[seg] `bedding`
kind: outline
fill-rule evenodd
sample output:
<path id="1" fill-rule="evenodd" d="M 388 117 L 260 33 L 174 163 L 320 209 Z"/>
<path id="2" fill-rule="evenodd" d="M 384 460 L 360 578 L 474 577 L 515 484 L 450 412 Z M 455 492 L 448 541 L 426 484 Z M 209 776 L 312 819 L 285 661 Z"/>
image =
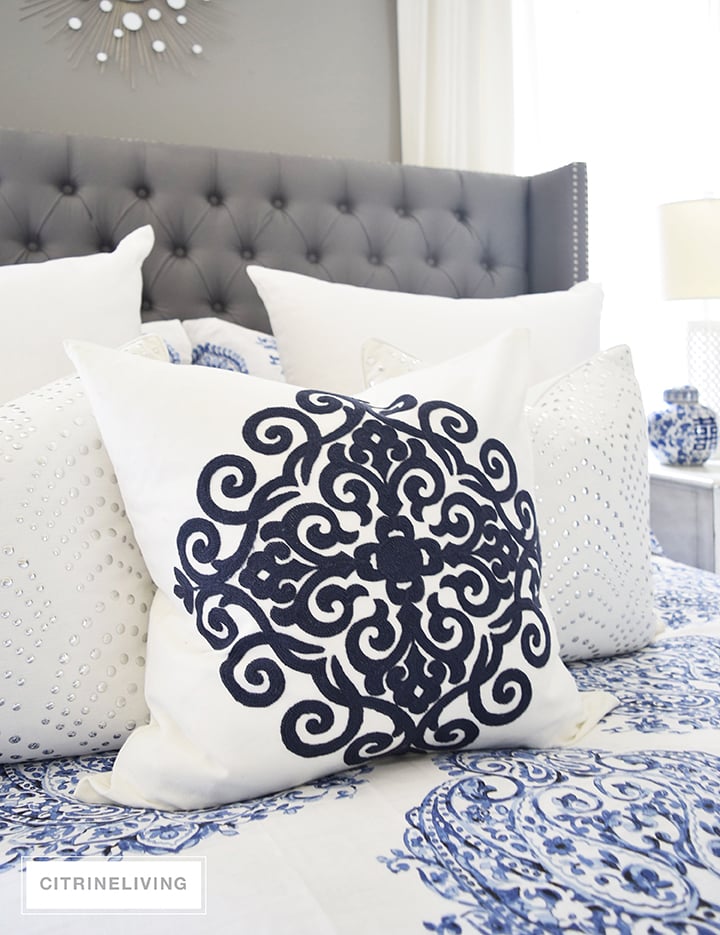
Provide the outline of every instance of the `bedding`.
<path id="1" fill-rule="evenodd" d="M 265 935 L 388 932 L 486 933 L 635 932 L 711 933 L 720 931 L 720 867 L 717 854 L 720 807 L 720 693 L 717 677 L 720 654 L 720 578 L 656 556 L 653 573 L 659 609 L 668 628 L 654 644 L 627 656 L 573 663 L 570 668 L 581 687 L 616 692 L 620 703 L 592 732 L 572 747 L 411 755 L 356 767 L 284 792 L 218 808 L 173 812 L 80 804 L 71 793 L 81 771 L 106 772 L 114 754 L 6 765 L 1 771 L 0 905 L 4 919 L 22 933 L 97 932 L 98 917 L 19 915 L 23 855 L 161 859 L 203 855 L 207 860 L 208 904 L 206 917 L 160 916 L 138 920 L 141 932 L 251 931 Z M 127 930 L 128 916 L 104 916 L 101 925 L 109 933 Z"/>
<path id="2" fill-rule="evenodd" d="M 613 654 L 568 661 L 567 670 L 580 693 L 608 693 L 618 701 L 590 731 L 564 745 L 408 752 L 363 762 L 240 802 L 173 811 L 83 802 L 74 794 L 82 775 L 103 782 L 132 723 L 113 688 L 130 664 L 146 674 L 141 625 L 156 594 L 120 497 L 114 466 L 77 378 L 68 376 L 52 390 L 35 390 L 2 408 L 0 477 L 16 491 L 12 510 L 0 495 L 0 740 L 7 741 L 0 766 L 0 912 L 5 929 L 31 935 L 108 932 L 196 933 L 418 933 L 703 933 L 720 932 L 718 649 L 720 645 L 720 578 L 654 556 L 651 566 L 653 605 L 665 629 L 651 632 L 644 575 L 636 576 L 637 609 L 607 623 Z M 187 321 L 209 319 L 263 333 L 270 330 L 265 308 L 245 270 L 254 265 L 378 292 L 492 302 L 528 295 L 546 302 L 587 279 L 586 177 L 579 163 L 530 178 L 145 143 L 0 130 L 0 265 L 108 254 L 128 235 L 149 223 L 156 241 L 141 267 L 140 313 L 146 326 L 161 332 L 170 357 L 193 360 Z M 547 462 L 594 471 L 586 487 L 595 494 L 621 458 L 630 458 L 630 481 L 643 475 L 631 387 L 622 353 L 596 361 L 597 340 L 592 328 L 575 336 L 592 344 L 584 359 L 560 363 L 566 374 L 546 388 Z M 202 916 L 148 910 L 131 917 L 132 892 L 122 914 L 87 915 L 78 888 L 69 907 L 32 911 L 26 894 L 37 867 L 23 861 L 67 857 L 80 872 L 100 861 L 106 872 L 183 876 L 189 861 L 204 867 L 207 893 Z M 614 446 L 583 463 L 580 414 L 601 417 L 581 394 L 621 388 Z M 206 386 L 206 377 L 234 383 L 228 394 L 250 394 L 253 379 L 216 367 L 172 367 L 163 360 L 145 362 Z M 413 322 L 390 340 L 410 380 L 421 356 L 407 345 Z M 184 665 L 169 675 L 201 711 L 207 699 L 193 684 Z M 383 373 L 354 356 L 351 367 L 381 395 Z M 188 426 L 204 428 L 221 408 L 199 400 Z M 552 353 L 575 347 L 569 330 L 545 337 Z M 636 572 L 648 558 L 639 538 L 632 538 L 637 555 L 617 552 Z M 172 397 L 162 416 L 173 426 L 190 414 Z M 631 523 L 642 526 L 642 492 L 627 482 L 626 497 L 638 506 Z M 578 364 L 603 377 L 576 381 L 567 368 Z M 145 609 L 127 600 L 142 583 Z M 201 341 L 231 348 L 228 333 Z M 326 338 L 301 328 L 303 343 Z M 289 390 L 276 380 L 268 398 Z M 571 492 L 565 476 L 557 490 Z"/>

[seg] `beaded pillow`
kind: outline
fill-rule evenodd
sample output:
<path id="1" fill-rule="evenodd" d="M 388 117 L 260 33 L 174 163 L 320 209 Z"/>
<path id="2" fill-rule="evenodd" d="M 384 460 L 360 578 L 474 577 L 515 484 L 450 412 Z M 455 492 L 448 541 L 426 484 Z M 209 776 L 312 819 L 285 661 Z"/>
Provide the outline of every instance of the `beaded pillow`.
<path id="1" fill-rule="evenodd" d="M 129 524 L 116 478 L 80 380 L 76 375 L 50 384 L 0 408 L 0 662 L 4 678 L 0 692 L 0 763 L 117 749 L 136 725 L 145 721 L 148 713 L 144 698 L 144 671 L 148 612 L 155 590 Z M 158 338 L 138 338 L 133 351 L 167 360 L 164 347 Z"/>
<path id="2" fill-rule="evenodd" d="M 196 367 L 166 367 L 90 345 L 71 345 L 114 464 L 138 541 L 158 588 L 150 618 L 146 690 L 152 722 L 136 731 L 122 748 L 111 773 L 83 778 L 76 794 L 85 800 L 164 808 L 194 808 L 247 798 L 301 783 L 387 753 L 455 748 L 563 743 L 613 703 L 605 694 L 581 695 L 557 654 L 555 634 L 540 597 L 539 550 L 533 503 L 531 457 L 523 410 L 528 337 L 519 331 L 451 363 L 414 373 L 352 398 Z"/>
<path id="3" fill-rule="evenodd" d="M 563 659 L 572 660 L 627 653 L 648 644 L 663 627 L 653 601 L 650 530 L 647 422 L 629 348 L 621 345 L 601 353 L 547 385 L 535 387 L 529 393 L 527 410 L 536 466 L 535 494 L 543 557 L 543 587 L 557 625 Z"/>
<path id="4" fill-rule="evenodd" d="M 558 629 L 561 657 L 567 661 L 629 652 L 648 644 L 663 626 L 654 607 L 652 587 L 647 432 L 640 388 L 635 377 L 630 349 L 622 345 L 602 352 L 567 373 L 529 390 L 527 412 L 535 461 L 535 494 L 543 558 L 543 588 Z M 377 338 L 363 345 L 363 367 L 368 385 L 421 366 L 421 362 Z"/>

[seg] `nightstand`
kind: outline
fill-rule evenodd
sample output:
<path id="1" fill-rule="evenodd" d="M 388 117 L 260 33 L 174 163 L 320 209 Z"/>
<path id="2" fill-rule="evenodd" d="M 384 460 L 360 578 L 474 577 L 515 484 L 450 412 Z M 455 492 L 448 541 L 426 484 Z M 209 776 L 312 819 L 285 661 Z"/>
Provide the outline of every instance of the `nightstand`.
<path id="1" fill-rule="evenodd" d="M 713 571 L 720 571 L 720 460 L 707 461 L 703 466 L 681 467 L 661 465 L 650 455 L 650 509 L 651 527 L 668 557 L 693 566 Z"/>

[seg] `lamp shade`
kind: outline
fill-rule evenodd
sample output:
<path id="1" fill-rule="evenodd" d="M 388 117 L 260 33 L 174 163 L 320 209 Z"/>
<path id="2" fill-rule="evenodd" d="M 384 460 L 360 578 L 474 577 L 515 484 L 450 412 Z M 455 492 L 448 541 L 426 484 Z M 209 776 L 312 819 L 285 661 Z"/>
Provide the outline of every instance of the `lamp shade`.
<path id="1" fill-rule="evenodd" d="M 720 198 L 678 202 L 662 205 L 660 209 L 661 240 L 663 256 L 664 294 L 668 299 L 720 298 Z"/>

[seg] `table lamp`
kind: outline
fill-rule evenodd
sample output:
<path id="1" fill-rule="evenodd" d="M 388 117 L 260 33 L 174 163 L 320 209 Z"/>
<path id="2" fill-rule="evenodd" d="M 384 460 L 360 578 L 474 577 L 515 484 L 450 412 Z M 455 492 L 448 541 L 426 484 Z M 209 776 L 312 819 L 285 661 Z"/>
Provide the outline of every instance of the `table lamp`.
<path id="1" fill-rule="evenodd" d="M 664 396 L 668 409 L 650 414 L 648 424 L 650 447 L 663 464 L 703 464 L 715 451 L 718 435 L 717 415 L 720 411 L 720 320 L 710 319 L 706 300 L 704 320 L 689 322 L 687 328 L 687 356 L 689 384 L 665 390 Z M 720 199 L 707 198 L 661 205 L 660 222 L 663 260 L 664 296 L 669 299 L 714 299 L 720 297 Z"/>
<path id="2" fill-rule="evenodd" d="M 720 298 L 720 198 L 705 198 L 660 205 L 660 220 L 663 266 L 664 294 L 667 299 L 702 299 L 707 300 Z M 708 306 L 706 302 L 704 319 L 688 322 L 688 376 L 690 384 L 696 387 L 703 402 L 720 414 L 720 320 L 713 320 L 708 313 Z"/>

